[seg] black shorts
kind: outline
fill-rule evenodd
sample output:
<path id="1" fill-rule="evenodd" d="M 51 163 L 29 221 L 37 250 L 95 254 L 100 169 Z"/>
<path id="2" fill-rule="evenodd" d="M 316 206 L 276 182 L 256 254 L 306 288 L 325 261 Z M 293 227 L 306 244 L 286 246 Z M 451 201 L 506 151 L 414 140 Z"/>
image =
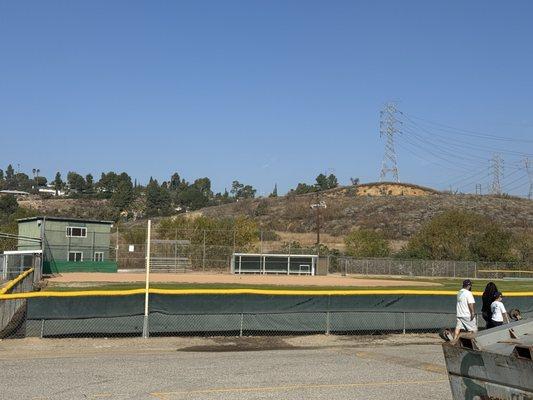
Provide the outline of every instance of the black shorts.
<path id="1" fill-rule="evenodd" d="M 503 325 L 503 321 L 497 321 L 491 320 L 492 326 L 493 327 L 495 327 Z"/>

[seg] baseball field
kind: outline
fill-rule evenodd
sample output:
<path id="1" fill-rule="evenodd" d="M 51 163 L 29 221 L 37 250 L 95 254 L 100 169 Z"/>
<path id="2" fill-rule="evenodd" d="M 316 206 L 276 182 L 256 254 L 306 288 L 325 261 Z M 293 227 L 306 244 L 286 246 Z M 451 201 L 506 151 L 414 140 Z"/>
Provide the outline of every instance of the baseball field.
<path id="1" fill-rule="evenodd" d="M 453 291 L 459 290 L 463 279 L 441 278 L 394 277 L 363 277 L 356 275 L 299 276 L 275 275 L 241 275 L 206 273 L 173 274 L 165 273 L 150 274 L 150 287 L 163 289 L 241 289 L 306 290 L 412 290 Z M 123 290 L 144 288 L 146 277 L 145 273 L 65 273 L 49 278 L 46 282 L 44 290 L 53 291 L 97 290 Z M 533 292 L 533 280 L 523 280 L 501 279 L 495 281 L 501 292 Z M 482 292 L 489 280 L 485 279 L 474 280 L 473 292 Z"/>

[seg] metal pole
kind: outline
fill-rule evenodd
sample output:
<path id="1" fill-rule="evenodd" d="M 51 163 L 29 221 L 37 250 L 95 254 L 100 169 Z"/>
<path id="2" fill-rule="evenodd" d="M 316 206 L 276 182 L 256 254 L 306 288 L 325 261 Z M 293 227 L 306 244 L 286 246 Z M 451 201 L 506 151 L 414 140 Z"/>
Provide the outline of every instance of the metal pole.
<path id="1" fill-rule="evenodd" d="M 233 232 L 233 252 L 235 255 L 236 249 L 236 231 L 234 227 Z"/>
<path id="2" fill-rule="evenodd" d="M 242 337 L 243 335 L 243 323 L 244 315 L 245 314 L 241 313 L 240 324 L 239 337 Z"/>
<path id="3" fill-rule="evenodd" d="M 176 227 L 175 233 L 174 252 L 174 271 L 177 272 L 178 268 L 178 231 Z"/>
<path id="4" fill-rule="evenodd" d="M 347 271 L 348 267 L 347 269 L 348 260 L 349 259 L 345 258 L 344 267 L 344 276 L 347 276 Z"/>
<path id="5" fill-rule="evenodd" d="M 118 261 L 119 245 L 119 225 L 117 224 L 116 234 L 116 238 L 115 255 L 115 261 L 118 265 Z"/>
<path id="6" fill-rule="evenodd" d="M 316 241 L 317 249 L 317 253 L 320 243 L 320 207 L 316 207 L 316 219 L 317 237 Z M 317 196 L 318 198 L 318 195 Z"/>
<path id="7" fill-rule="evenodd" d="M 143 326 L 143 338 L 149 338 L 149 328 L 148 324 L 149 310 L 149 285 L 150 263 L 150 253 L 151 231 L 151 220 L 148 220 L 147 228 L 146 259 L 146 268 L 145 291 L 145 304 Z"/>
<path id="8" fill-rule="evenodd" d="M 206 232 L 207 231 L 203 230 L 203 254 L 202 265 L 202 269 L 205 271 L 206 252 Z"/>
<path id="9" fill-rule="evenodd" d="M 407 313 L 403 312 L 403 334 L 406 334 L 406 314 Z"/>
<path id="10" fill-rule="evenodd" d="M 93 261 L 97 261 L 95 259 L 95 238 L 96 232 L 93 231 L 92 236 L 91 250 L 92 252 L 91 258 Z"/>

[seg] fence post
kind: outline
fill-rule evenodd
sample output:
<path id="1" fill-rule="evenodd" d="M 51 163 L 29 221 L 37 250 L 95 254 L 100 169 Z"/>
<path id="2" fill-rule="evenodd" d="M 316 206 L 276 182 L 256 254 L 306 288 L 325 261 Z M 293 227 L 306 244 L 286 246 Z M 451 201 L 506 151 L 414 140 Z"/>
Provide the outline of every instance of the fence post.
<path id="1" fill-rule="evenodd" d="M 240 324 L 239 337 L 242 337 L 243 335 L 243 325 L 244 313 L 241 313 Z"/>
<path id="2" fill-rule="evenodd" d="M 405 336 L 406 332 L 406 312 L 403 312 L 403 333 Z"/>
<path id="3" fill-rule="evenodd" d="M 326 329 L 325 334 L 328 335 L 330 334 L 330 312 L 329 309 L 326 313 Z"/>
<path id="4" fill-rule="evenodd" d="M 117 222 L 116 234 L 116 238 L 115 255 L 115 261 L 118 265 L 119 242 L 119 226 Z M 43 255 L 44 257 L 44 254 Z"/>
<path id="5" fill-rule="evenodd" d="M 204 228 L 203 233 L 203 252 L 202 265 L 202 269 L 205 271 L 206 252 L 206 232 Z"/>
<path id="6" fill-rule="evenodd" d="M 143 338 L 148 338 L 149 336 L 149 285 L 150 261 L 151 239 L 151 220 L 148 220 L 147 225 L 147 232 L 146 265 L 146 271 L 145 294 L 145 305 L 143 323 L 143 330 L 142 334 Z"/>
<path id="7" fill-rule="evenodd" d="M 42 339 L 44 336 L 44 331 L 45 321 L 43 318 L 41 321 L 40 338 Z"/>
<path id="8" fill-rule="evenodd" d="M 348 261 L 346 257 L 344 260 L 344 276 L 347 276 L 347 269 L 348 265 L 347 267 Z"/>

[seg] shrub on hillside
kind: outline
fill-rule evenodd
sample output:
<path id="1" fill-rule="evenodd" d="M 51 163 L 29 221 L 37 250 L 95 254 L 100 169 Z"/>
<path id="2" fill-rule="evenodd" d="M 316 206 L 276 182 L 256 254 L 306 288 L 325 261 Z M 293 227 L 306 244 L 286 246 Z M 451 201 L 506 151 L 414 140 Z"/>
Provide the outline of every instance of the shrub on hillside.
<path id="1" fill-rule="evenodd" d="M 251 219 L 246 217 L 226 218 L 214 218 L 203 216 L 199 216 L 195 218 L 190 218 L 186 216 L 179 216 L 177 217 L 163 219 L 159 225 L 158 230 L 158 236 L 165 239 L 171 239 L 190 240 L 191 244 L 203 244 L 205 237 L 205 244 L 209 246 L 229 247 L 232 248 L 234 243 L 238 251 L 246 251 L 251 245 L 259 240 L 259 230 L 256 222 Z"/>
<path id="2" fill-rule="evenodd" d="M 390 249 L 387 241 L 381 233 L 371 230 L 362 229 L 351 232 L 345 239 L 346 253 L 351 256 L 360 258 L 367 257 L 387 257 L 390 253 Z"/>
<path id="3" fill-rule="evenodd" d="M 524 262 L 533 263 L 533 232 L 527 231 L 520 234 L 516 234 L 513 247 L 517 254 L 519 260 Z"/>
<path id="4" fill-rule="evenodd" d="M 412 236 L 402 254 L 404 256 L 423 259 L 450 260 L 499 261 L 512 261 L 511 243 L 513 235 L 494 221 L 480 214 L 459 210 L 450 210 L 434 217 Z"/>

